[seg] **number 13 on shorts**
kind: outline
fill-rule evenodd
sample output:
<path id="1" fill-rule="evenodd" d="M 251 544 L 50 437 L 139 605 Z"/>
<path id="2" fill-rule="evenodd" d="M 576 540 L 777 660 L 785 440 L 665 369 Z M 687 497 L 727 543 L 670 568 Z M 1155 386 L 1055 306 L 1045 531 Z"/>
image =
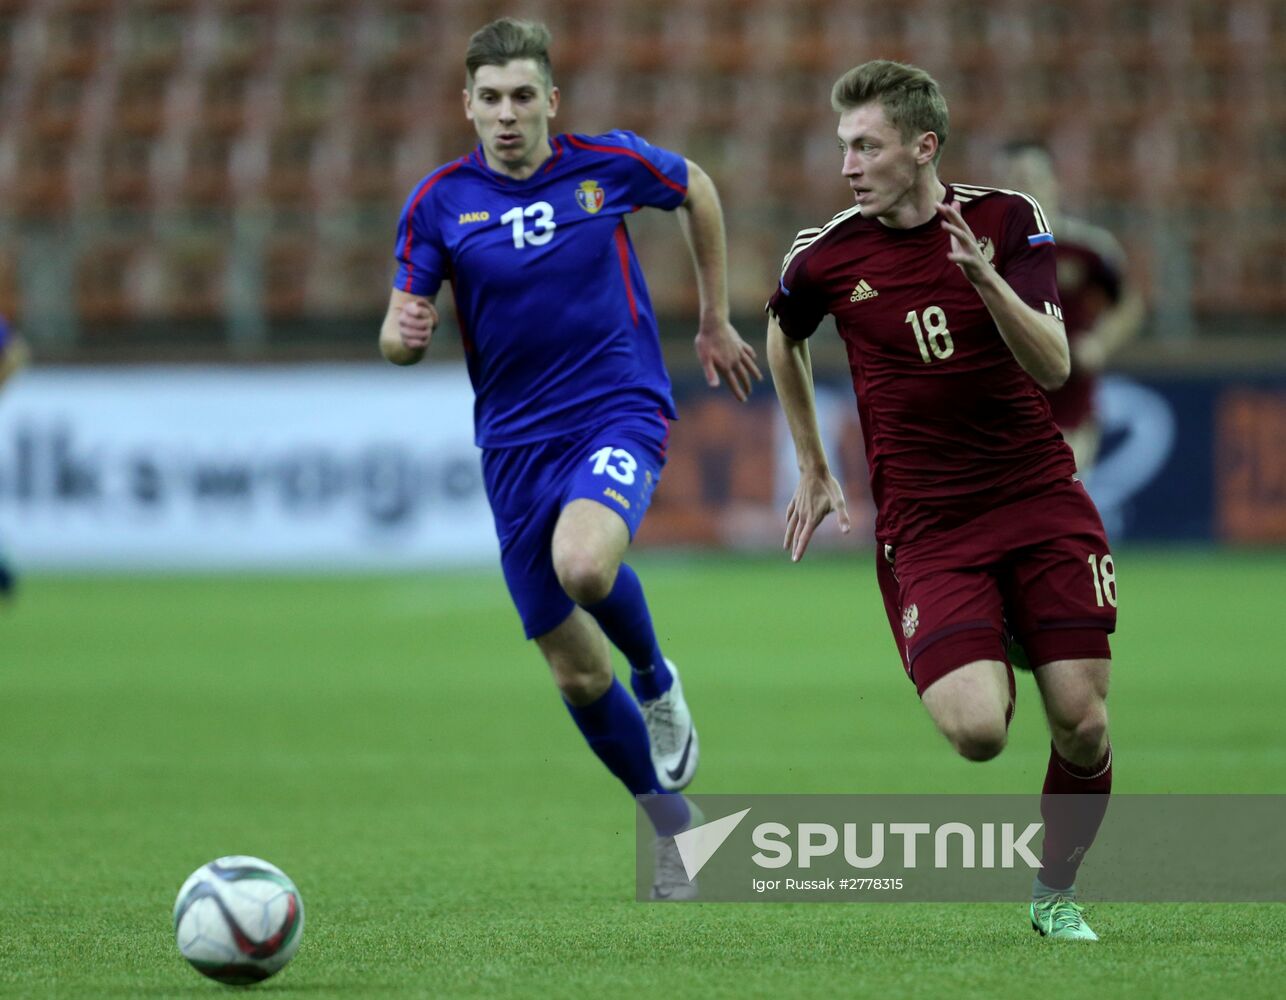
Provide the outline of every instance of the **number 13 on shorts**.
<path id="1" fill-rule="evenodd" d="M 636 442 L 633 435 L 618 436 L 610 430 L 591 442 L 577 459 L 573 481 L 564 495 L 564 502 L 579 498 L 593 500 L 616 512 L 626 521 L 632 539 L 649 505 L 664 462 L 664 423 L 651 421 L 639 424 L 640 439 Z M 618 442 L 623 441 L 629 446 L 622 448 Z M 649 437 L 656 437 L 654 447 Z"/>
<path id="2" fill-rule="evenodd" d="M 635 480 L 635 475 L 638 465 L 637 460 L 626 450 L 609 446 L 600 448 L 590 456 L 594 474 L 601 475 L 606 474 L 623 485 L 632 485 Z"/>

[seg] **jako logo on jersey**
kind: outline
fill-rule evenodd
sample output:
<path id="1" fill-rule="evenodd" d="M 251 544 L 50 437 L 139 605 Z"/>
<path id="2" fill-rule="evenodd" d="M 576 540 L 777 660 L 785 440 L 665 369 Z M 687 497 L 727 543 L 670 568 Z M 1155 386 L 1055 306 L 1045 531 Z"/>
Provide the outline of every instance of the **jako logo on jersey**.
<path id="1" fill-rule="evenodd" d="M 984 259 L 987 263 L 992 263 L 995 255 L 995 250 L 994 245 L 990 237 L 983 236 L 977 239 L 977 243 L 980 251 Z"/>
<path id="2" fill-rule="evenodd" d="M 596 181 L 589 180 L 581 182 L 575 193 L 576 202 L 586 213 L 595 214 L 603 207 L 605 200 L 605 193 Z"/>
<path id="3" fill-rule="evenodd" d="M 617 502 L 624 508 L 628 510 L 631 506 L 630 502 L 623 495 L 608 486 L 603 492 L 605 496 Z"/>
<path id="4" fill-rule="evenodd" d="M 458 223 L 461 225 L 472 223 L 489 221 L 490 215 L 489 211 L 484 210 L 482 211 L 460 213 Z"/>
<path id="5" fill-rule="evenodd" d="M 918 605 L 912 604 L 903 610 L 902 621 L 902 630 L 905 638 L 909 639 L 913 637 L 918 628 Z"/>
<path id="6" fill-rule="evenodd" d="M 873 298 L 878 295 L 878 291 L 872 288 L 866 280 L 860 280 L 854 288 L 850 298 L 850 302 L 858 302 Z"/>

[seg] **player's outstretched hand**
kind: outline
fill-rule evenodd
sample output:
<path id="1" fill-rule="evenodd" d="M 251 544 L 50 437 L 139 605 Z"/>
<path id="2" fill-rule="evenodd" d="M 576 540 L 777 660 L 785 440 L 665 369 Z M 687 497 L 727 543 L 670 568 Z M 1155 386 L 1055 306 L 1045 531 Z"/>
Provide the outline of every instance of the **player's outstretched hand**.
<path id="1" fill-rule="evenodd" d="M 439 322 L 439 316 L 433 304 L 422 300 L 412 300 L 404 304 L 398 313 L 398 327 L 403 346 L 414 351 L 421 351 L 426 349 Z"/>
<path id="2" fill-rule="evenodd" d="M 720 386 L 720 376 L 726 381 L 730 390 L 739 401 L 745 402 L 751 394 L 754 380 L 762 380 L 763 376 L 756 364 L 757 355 L 753 347 L 744 341 L 732 325 L 726 321 L 703 324 L 695 339 L 695 348 L 708 384 L 712 389 Z"/>
<path id="3" fill-rule="evenodd" d="M 978 284 L 987 278 L 992 269 L 983 255 L 976 238 L 963 218 L 960 204 L 957 200 L 950 203 L 938 203 L 935 207 L 942 220 L 941 228 L 950 234 L 950 249 L 948 259 L 960 266 L 965 275 L 971 283 Z"/>
<path id="4" fill-rule="evenodd" d="M 745 402 L 750 396 L 754 381 L 762 380 L 763 376 L 756 364 L 757 356 L 753 347 L 744 341 L 732 325 L 726 321 L 703 324 L 695 339 L 695 348 L 708 385 L 713 389 L 719 386 L 721 377 L 726 381 L 731 392 L 738 401 Z"/>
<path id="5" fill-rule="evenodd" d="M 794 495 L 787 508 L 787 525 L 783 548 L 791 553 L 792 561 L 797 562 L 802 558 L 815 530 L 832 510 L 836 513 L 841 531 L 846 534 L 851 531 L 851 522 L 840 484 L 827 470 L 821 473 L 803 474 Z"/>

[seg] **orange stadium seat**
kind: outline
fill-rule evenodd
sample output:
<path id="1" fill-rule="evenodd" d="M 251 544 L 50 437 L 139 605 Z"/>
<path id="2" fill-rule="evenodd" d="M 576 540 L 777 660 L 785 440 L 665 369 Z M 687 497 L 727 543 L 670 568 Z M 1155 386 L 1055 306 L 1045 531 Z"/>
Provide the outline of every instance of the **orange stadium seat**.
<path id="1" fill-rule="evenodd" d="M 227 292 L 227 259 L 229 242 L 225 235 L 183 235 L 169 240 L 160 245 L 161 274 L 155 302 L 148 309 L 162 317 L 184 320 L 197 320 L 217 315 L 224 310 Z"/>
<path id="2" fill-rule="evenodd" d="M 285 5 L 282 10 L 283 46 L 295 62 L 315 66 L 336 67 L 342 62 L 351 45 L 350 41 L 359 5 L 343 0 L 315 0 L 309 3 Z"/>
<path id="3" fill-rule="evenodd" d="M 83 245 L 77 261 L 74 293 L 78 313 L 88 333 L 93 334 L 95 326 L 119 325 L 137 317 L 136 299 L 137 271 L 149 244 L 147 240 L 140 237 L 129 238 L 105 236 Z"/>
<path id="4" fill-rule="evenodd" d="M 271 320 L 297 318 L 305 315 L 307 303 L 307 278 L 313 266 L 315 239 L 301 233 L 289 233 L 272 235 L 265 248 L 262 270 L 264 311 Z"/>
<path id="5" fill-rule="evenodd" d="M 236 143 L 232 136 L 218 128 L 198 127 L 187 139 L 185 169 L 180 188 L 180 199 L 182 204 L 194 207 L 224 207 L 233 200 L 232 158 Z"/>
<path id="6" fill-rule="evenodd" d="M 155 146 L 146 137 L 124 132 L 108 135 L 103 145 L 96 175 L 104 199 L 114 210 L 127 209 L 144 212 L 151 207 L 155 189 L 151 167 Z"/>
<path id="7" fill-rule="evenodd" d="M 293 129 L 321 128 L 330 122 L 343 110 L 342 101 L 344 94 L 343 79 L 335 67 L 305 60 L 290 69 L 279 77 L 282 119 Z"/>
<path id="8" fill-rule="evenodd" d="M 0 247 L 0 315 L 14 319 L 20 318 L 22 310 L 21 285 L 18 267 L 18 258 L 16 252 L 8 248 Z"/>
<path id="9" fill-rule="evenodd" d="M 267 172 L 262 192 L 275 206 L 296 209 L 307 209 L 313 206 L 316 194 L 313 182 L 314 158 L 321 144 L 321 129 L 315 125 L 297 126 L 287 123 L 273 133 L 269 140 Z"/>
<path id="10" fill-rule="evenodd" d="M 199 83 L 200 101 L 200 129 L 227 135 L 238 133 L 245 127 L 248 113 L 248 103 L 254 78 L 252 69 L 246 65 L 234 62 L 222 62 L 214 65 L 207 70 Z"/>
<path id="11" fill-rule="evenodd" d="M 376 120 L 360 126 L 350 148 L 350 166 L 346 187 L 347 196 L 357 202 L 383 201 L 392 206 L 408 193 L 399 189 L 398 181 L 399 151 L 404 140 L 402 129 Z M 435 164 L 424 163 L 420 171 L 426 173 Z"/>
<path id="12" fill-rule="evenodd" d="M 355 81 L 354 112 L 363 124 L 402 131 L 410 127 L 421 119 L 426 88 L 418 66 L 419 58 L 399 55 L 391 55 L 367 65 L 357 72 Z"/>
<path id="13" fill-rule="evenodd" d="M 62 68 L 41 77 L 35 83 L 28 112 L 30 128 L 45 139 L 70 139 L 80 128 L 87 99 L 90 93 L 91 78 L 86 68 Z"/>
<path id="14" fill-rule="evenodd" d="M 1286 237 L 1274 227 L 1262 226 L 1247 248 L 1245 256 L 1245 279 L 1244 292 L 1253 310 L 1265 315 L 1280 316 L 1286 313 Z M 1238 306 L 1244 308 L 1244 303 Z"/>
<path id="15" fill-rule="evenodd" d="M 118 82 L 115 107 L 112 119 L 112 128 L 136 135 L 154 137 L 161 132 L 165 122 L 166 102 L 174 76 L 174 66 L 164 63 L 146 62 L 131 66 L 123 72 Z"/>
<path id="16" fill-rule="evenodd" d="M 70 171 L 71 140 L 64 136 L 47 137 L 35 132 L 18 145 L 16 176 L 10 206 L 19 219 L 61 218 L 68 214 L 72 204 L 72 181 Z"/>
<path id="17" fill-rule="evenodd" d="M 394 271 L 393 240 L 391 236 L 380 238 L 351 238 L 327 242 L 318 248 L 308 292 L 309 308 L 317 314 L 339 316 L 365 317 L 383 312 L 387 304 Z"/>
<path id="18" fill-rule="evenodd" d="M 110 38 L 113 10 L 109 0 L 74 0 L 55 8 L 45 5 L 43 12 L 43 32 L 45 40 L 43 67 L 48 72 L 89 73 L 95 68 Z M 28 3 L 16 3 L 12 5 L 15 15 L 24 8 L 30 13 L 35 5 Z"/>
<path id="19" fill-rule="evenodd" d="M 424 39 L 437 36 L 442 27 L 430 5 L 416 0 L 389 0 L 389 2 L 373 5 L 364 24 L 355 41 L 359 61 L 363 63 L 390 62 L 412 63 L 424 59 Z"/>
<path id="20" fill-rule="evenodd" d="M 214 64 L 228 67 L 236 66 L 246 71 L 266 65 L 272 57 L 276 41 L 276 5 L 255 0 L 227 0 L 218 4 L 217 37 L 214 48 Z"/>
<path id="21" fill-rule="evenodd" d="M 120 56 L 125 65 L 138 69 L 171 70 L 182 60 L 189 19 L 194 13 L 193 6 L 180 0 L 133 0 L 122 7 L 118 15 L 119 20 Z"/>

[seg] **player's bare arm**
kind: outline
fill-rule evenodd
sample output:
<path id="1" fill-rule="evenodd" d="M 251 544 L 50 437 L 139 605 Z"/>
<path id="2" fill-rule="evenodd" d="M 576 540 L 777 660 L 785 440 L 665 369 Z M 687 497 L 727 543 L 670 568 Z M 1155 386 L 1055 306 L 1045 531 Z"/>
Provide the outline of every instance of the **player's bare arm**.
<path id="1" fill-rule="evenodd" d="M 721 206 L 717 191 L 711 179 L 698 165 L 688 160 L 688 194 L 681 207 L 680 222 L 691 251 L 697 275 L 700 306 L 699 330 L 695 340 L 696 351 L 708 384 L 713 388 L 719 386 L 721 376 L 735 397 L 743 402 L 750 396 L 754 381 L 763 377 L 757 366 L 755 349 L 742 339 L 730 322 L 727 289 L 726 237 Z"/>
<path id="2" fill-rule="evenodd" d="M 958 265 L 979 293 L 1005 342 L 1021 366 L 1044 390 L 1056 389 L 1065 382 L 1070 372 L 1070 358 L 1067 337 L 1061 322 L 1034 309 L 1021 300 L 1012 288 L 984 257 L 972 231 L 962 216 L 959 202 L 939 203 L 937 207 L 943 229 L 950 234 L 949 259 Z"/>
<path id="3" fill-rule="evenodd" d="M 410 365 L 419 362 L 425 354 L 439 320 L 433 297 L 414 295 L 398 289 L 392 289 L 388 309 L 381 327 L 379 342 L 381 353 L 389 361 L 398 365 Z"/>
<path id="4" fill-rule="evenodd" d="M 842 532 L 849 533 L 851 524 L 841 486 L 830 471 L 817 420 L 810 355 L 807 342 L 794 340 L 786 336 L 775 317 L 770 315 L 767 334 L 769 364 L 776 390 L 792 436 L 800 474 L 799 483 L 787 509 L 787 525 L 782 548 L 790 552 L 792 561 L 800 561 L 815 530 L 832 511 L 836 513 Z"/>

